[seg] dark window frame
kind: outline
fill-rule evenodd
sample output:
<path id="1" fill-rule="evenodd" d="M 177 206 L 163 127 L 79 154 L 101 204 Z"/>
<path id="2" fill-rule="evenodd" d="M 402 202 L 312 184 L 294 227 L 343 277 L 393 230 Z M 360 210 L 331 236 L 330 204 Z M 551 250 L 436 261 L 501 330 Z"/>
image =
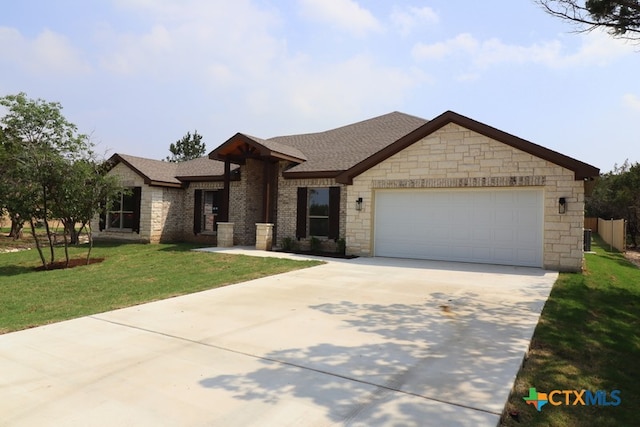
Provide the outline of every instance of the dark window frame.
<path id="1" fill-rule="evenodd" d="M 139 233 L 140 229 L 141 188 L 142 187 L 132 187 L 127 190 L 119 192 L 116 199 L 107 204 L 104 212 L 100 219 L 100 231 L 106 230 L 110 231 L 131 232 Z M 115 220 L 114 216 L 118 217 L 118 222 L 117 226 L 112 226 Z"/>
<path id="2" fill-rule="evenodd" d="M 220 218 L 223 207 L 222 208 L 224 194 L 223 193 L 223 189 L 197 189 L 194 193 L 194 204 L 193 227 L 193 231 L 195 235 L 203 233 L 215 233 L 217 230 L 218 219 Z M 207 227 L 207 220 L 210 215 L 213 215 L 213 220 L 212 227 Z M 207 194 L 211 194 L 211 203 L 207 203 Z M 205 212 L 205 211 L 209 205 L 212 208 L 210 213 Z"/>
<path id="3" fill-rule="evenodd" d="M 314 237 L 325 238 L 335 240 L 339 239 L 340 217 L 340 199 L 341 187 L 333 186 L 329 187 L 298 187 L 297 192 L 296 238 L 299 240 L 313 234 L 311 234 L 311 220 L 320 217 L 326 217 L 323 215 L 310 215 L 311 203 L 310 204 L 311 190 L 328 189 L 329 192 L 328 197 L 328 223 L 327 225 L 328 231 L 327 235 L 314 235 Z"/>

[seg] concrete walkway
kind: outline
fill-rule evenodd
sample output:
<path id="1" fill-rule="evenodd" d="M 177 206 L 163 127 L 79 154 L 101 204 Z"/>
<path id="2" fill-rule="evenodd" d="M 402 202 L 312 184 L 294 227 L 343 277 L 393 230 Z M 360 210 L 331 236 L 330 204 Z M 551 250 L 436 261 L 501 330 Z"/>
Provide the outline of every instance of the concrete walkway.
<path id="1" fill-rule="evenodd" d="M 377 258 L 360 258 L 352 260 L 331 260 L 324 265 L 185 296 L 73 320 L 0 336 L 0 425 L 15 426 L 314 426 L 337 425 L 370 426 L 399 425 L 496 426 L 539 316 L 557 274 L 539 269 Z M 226 252 L 271 256 L 276 255 L 235 248 Z"/>

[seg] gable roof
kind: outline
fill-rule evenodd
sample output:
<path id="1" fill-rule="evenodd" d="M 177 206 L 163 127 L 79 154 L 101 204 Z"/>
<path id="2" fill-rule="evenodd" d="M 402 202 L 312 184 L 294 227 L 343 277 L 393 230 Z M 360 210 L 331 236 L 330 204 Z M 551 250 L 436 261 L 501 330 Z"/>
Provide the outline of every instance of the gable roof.
<path id="1" fill-rule="evenodd" d="M 428 122 L 424 119 L 398 112 L 393 112 L 384 115 L 323 132 L 298 135 L 276 137 L 269 140 L 277 143 L 295 147 L 305 154 L 308 160 L 291 168 L 284 172 L 284 176 L 290 178 L 311 175 L 317 176 L 320 171 L 326 176 L 334 176 L 362 161 L 419 127 Z"/>
<path id="2" fill-rule="evenodd" d="M 356 176 L 438 130 L 447 124 L 452 123 L 573 171 L 576 181 L 599 176 L 599 169 L 595 167 L 474 120 L 451 111 L 447 111 L 431 121 L 398 112 L 394 112 L 323 132 L 284 136 L 264 139 L 238 133 L 204 157 L 180 163 L 173 163 L 120 154 L 116 154 L 110 159 L 113 163 L 122 162 L 142 177 L 148 185 L 179 187 L 190 181 L 203 181 L 222 180 L 224 176 L 224 159 L 235 163 L 243 163 L 246 157 L 265 157 L 292 162 L 293 166 L 282 173 L 285 178 L 308 178 L 331 177 L 340 183 L 350 184 Z M 234 164 L 232 170 L 238 169 Z"/>
<path id="3" fill-rule="evenodd" d="M 119 163 L 124 164 L 144 179 L 145 184 L 155 186 L 182 187 L 185 182 L 192 181 L 202 181 L 223 179 L 224 171 L 224 163 L 203 157 L 183 162 L 169 162 L 116 153 L 108 161 L 114 166 Z"/>
<path id="4" fill-rule="evenodd" d="M 379 163 L 438 130 L 449 123 L 453 123 L 465 128 L 560 166 L 573 171 L 576 180 L 583 180 L 599 176 L 599 169 L 593 166 L 502 131 L 451 111 L 446 112 L 411 132 L 403 136 L 391 144 L 383 148 L 372 155 L 353 165 L 337 176 L 335 181 L 350 185 L 355 177 Z"/>
<path id="5" fill-rule="evenodd" d="M 208 154 L 208 158 L 222 161 L 228 159 L 233 162 L 243 162 L 246 157 L 267 157 L 298 162 L 303 162 L 308 159 L 301 151 L 294 147 L 279 143 L 273 140 L 267 140 L 240 133 L 239 132 Z"/>

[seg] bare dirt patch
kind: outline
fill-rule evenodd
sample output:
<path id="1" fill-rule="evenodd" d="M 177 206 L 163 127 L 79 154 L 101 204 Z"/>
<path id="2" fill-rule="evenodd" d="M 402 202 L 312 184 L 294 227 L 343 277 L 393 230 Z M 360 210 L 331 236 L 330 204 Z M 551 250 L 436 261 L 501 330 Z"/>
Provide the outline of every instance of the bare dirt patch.
<path id="1" fill-rule="evenodd" d="M 628 258 L 628 260 L 639 268 L 640 268 L 640 251 L 636 250 L 627 250 L 624 255 L 627 260 Z"/>
<path id="2" fill-rule="evenodd" d="M 76 259 L 70 259 L 68 265 L 66 260 L 58 261 L 48 265 L 47 267 L 41 266 L 34 269 L 37 271 L 47 271 L 61 269 L 72 268 L 84 266 L 103 262 L 105 258 L 91 258 L 88 263 L 86 258 L 80 258 Z"/>

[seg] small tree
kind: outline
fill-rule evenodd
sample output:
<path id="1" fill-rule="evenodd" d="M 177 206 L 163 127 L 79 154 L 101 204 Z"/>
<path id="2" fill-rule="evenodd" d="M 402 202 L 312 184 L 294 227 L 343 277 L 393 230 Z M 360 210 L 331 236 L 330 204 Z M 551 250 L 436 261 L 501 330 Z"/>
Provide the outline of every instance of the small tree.
<path id="1" fill-rule="evenodd" d="M 195 159 L 203 156 L 206 151 L 206 147 L 202 140 L 202 136 L 198 134 L 196 130 L 192 136 L 189 131 L 188 133 L 175 143 L 170 144 L 169 150 L 173 155 L 166 157 L 165 161 L 174 162 L 180 162 Z"/>
<path id="2" fill-rule="evenodd" d="M 5 206 L 10 213 L 22 221 L 29 221 L 38 252 L 45 268 L 55 261 L 54 238 L 48 222 L 54 212 L 60 212 L 63 208 L 59 203 L 75 203 L 71 188 L 76 177 L 72 167 L 77 162 L 92 158 L 92 146 L 86 135 L 78 134 L 76 126 L 66 120 L 61 112 L 62 108 L 59 103 L 46 102 L 40 99 L 34 101 L 27 98 L 24 93 L 0 97 L 0 105 L 6 107 L 7 113 L 0 121 L 3 126 L 3 156 L 0 160 L 3 172 L 3 177 L 8 179 L 10 190 L 2 190 Z M 35 220 L 44 223 L 47 241 L 50 251 L 50 259 L 48 264 L 44 256 L 41 243 L 36 231 Z M 66 198 L 61 194 L 68 194 Z"/>
<path id="3" fill-rule="evenodd" d="M 585 0 L 581 1 L 575 0 L 537 0 L 544 10 L 551 15 L 578 25 L 578 31 L 590 31 L 596 28 L 604 28 L 614 37 L 640 40 L 640 0 Z"/>
<path id="4" fill-rule="evenodd" d="M 88 264 L 93 244 L 93 238 L 90 220 L 100 213 L 101 207 L 105 200 L 110 200 L 122 189 L 117 177 L 106 174 L 107 170 L 106 162 L 101 163 L 92 158 L 86 158 L 67 163 L 65 176 L 61 178 L 61 184 L 54 188 L 51 195 L 53 202 L 52 215 L 63 223 L 64 232 L 65 255 L 67 266 L 69 262 L 68 248 L 69 244 L 79 244 L 79 234 L 86 228 L 89 239 L 89 248 L 87 259 Z M 75 228 L 78 223 L 80 228 Z"/>

